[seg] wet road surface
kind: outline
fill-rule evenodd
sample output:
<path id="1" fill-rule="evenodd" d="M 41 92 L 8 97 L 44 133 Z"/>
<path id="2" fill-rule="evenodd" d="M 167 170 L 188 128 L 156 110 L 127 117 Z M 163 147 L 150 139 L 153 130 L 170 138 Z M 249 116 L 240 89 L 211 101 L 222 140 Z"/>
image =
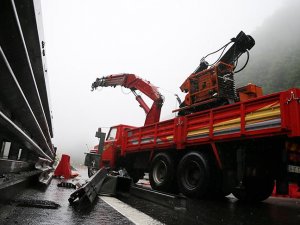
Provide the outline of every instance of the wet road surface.
<path id="1" fill-rule="evenodd" d="M 106 225 L 115 224 L 133 224 L 132 222 L 115 210 L 101 199 L 97 199 L 95 203 L 91 207 L 81 210 L 69 205 L 68 199 L 74 190 L 60 187 L 56 185 L 62 181 L 54 178 L 47 189 L 43 189 L 39 187 L 31 188 L 27 189 L 14 200 L 6 204 L 0 204 L 0 225 L 8 224 L 37 225 L 63 224 L 67 225 L 72 224 L 80 225 L 85 224 L 89 225 L 102 224 Z M 19 203 L 31 201 L 29 200 L 45 200 L 53 202 L 61 206 L 56 209 L 52 209 L 41 207 L 31 207 L 20 205 Z"/>
<path id="2" fill-rule="evenodd" d="M 163 223 L 175 225 L 184 224 L 223 225 L 254 225 L 287 225 L 300 224 L 300 199 L 276 198 L 270 198 L 263 202 L 256 204 L 246 204 L 239 201 L 236 198 L 229 196 L 221 200 L 189 200 L 186 209 L 180 209 L 174 210 L 148 202 L 146 205 L 140 198 L 123 196 L 119 197 L 122 201 L 155 218 Z"/>
<path id="3" fill-rule="evenodd" d="M 188 201 L 186 209 L 181 208 L 174 210 L 134 197 L 127 195 L 122 195 L 117 198 L 125 203 L 159 221 L 166 224 L 196 224 L 215 225 L 219 224 L 246 225 L 250 224 L 273 225 L 279 225 L 300 224 L 300 200 L 280 198 L 270 198 L 266 201 L 259 204 L 244 204 L 238 201 L 233 197 L 228 197 L 221 200 L 196 200 Z M 99 197 L 94 205 L 88 208 L 81 210 L 69 205 L 68 199 L 70 195 L 74 190 L 56 186 L 61 180 L 53 179 L 50 185 L 47 189 L 42 189 L 38 187 L 28 189 L 21 194 L 16 196 L 16 200 L 9 203 L 0 205 L 0 224 L 34 224 L 94 224 L 134 224 L 131 220 L 127 218 L 106 202 Z M 60 205 L 57 209 L 40 207 L 35 208 L 20 204 L 31 200 L 39 201 L 40 200 L 50 203 L 55 203 Z M 142 221 L 134 220 L 138 224 L 146 224 Z M 85 179 L 85 173 L 81 179 Z M 125 206 L 115 206 L 123 208 Z M 87 172 L 83 170 L 82 174 Z"/>

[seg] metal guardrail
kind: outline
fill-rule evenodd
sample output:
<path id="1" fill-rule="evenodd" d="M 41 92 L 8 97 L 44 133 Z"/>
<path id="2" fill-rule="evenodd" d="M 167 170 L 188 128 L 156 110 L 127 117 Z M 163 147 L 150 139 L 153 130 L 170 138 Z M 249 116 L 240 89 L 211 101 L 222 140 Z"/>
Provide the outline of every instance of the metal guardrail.
<path id="1" fill-rule="evenodd" d="M 29 160 L 33 161 L 38 160 L 38 156 L 42 157 L 52 162 L 55 156 L 55 152 L 51 138 L 53 137 L 50 106 L 48 101 L 47 78 L 45 59 L 45 43 L 43 39 L 43 33 L 41 15 L 41 6 L 39 0 L 29 0 L 25 1 L 9 0 L 1 0 L 0 3 L 0 151 L 3 143 L 8 142 L 18 146 L 23 151 L 29 151 L 34 153 L 34 157 Z"/>

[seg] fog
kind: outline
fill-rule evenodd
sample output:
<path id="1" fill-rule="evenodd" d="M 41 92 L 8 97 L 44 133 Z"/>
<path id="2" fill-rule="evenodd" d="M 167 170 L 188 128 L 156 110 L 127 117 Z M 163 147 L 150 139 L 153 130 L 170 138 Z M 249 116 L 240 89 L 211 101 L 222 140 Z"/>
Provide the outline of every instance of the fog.
<path id="1" fill-rule="evenodd" d="M 246 68 L 246 70 L 236 76 L 237 86 L 250 82 L 260 85 L 263 89 L 264 94 L 272 93 L 289 89 L 289 88 L 296 87 L 300 88 L 300 25 L 300 1 L 287 1 L 289 2 L 279 9 L 270 17 L 263 22 L 263 24 L 254 31 L 253 36 L 255 37 L 256 43 L 255 47 L 250 51 L 251 63 Z"/>
<path id="2" fill-rule="evenodd" d="M 119 124 L 127 124 L 137 126 L 142 126 L 145 118 L 144 112 L 138 105 L 133 95 L 126 88 L 105 88 L 94 92 L 90 91 L 91 83 L 98 77 L 118 73 L 133 73 L 149 81 L 160 88 L 161 93 L 165 96 L 165 103 L 162 110 L 161 120 L 174 116 L 171 111 L 179 106 L 173 94 L 177 93 L 183 100 L 184 96 L 180 91 L 179 87 L 186 78 L 198 65 L 201 57 L 221 47 L 242 30 L 247 34 L 251 34 L 267 19 L 289 1 L 285 0 L 245 0 L 209 1 L 189 0 L 185 1 L 173 0 L 160 1 L 156 0 L 149 1 L 137 0 L 122 1 L 76 0 L 42 0 L 42 8 L 46 46 L 47 67 L 49 79 L 54 131 L 54 142 L 59 154 L 65 153 L 70 154 L 73 161 L 83 163 L 84 153 L 98 141 L 94 134 L 99 127 L 108 127 Z"/>

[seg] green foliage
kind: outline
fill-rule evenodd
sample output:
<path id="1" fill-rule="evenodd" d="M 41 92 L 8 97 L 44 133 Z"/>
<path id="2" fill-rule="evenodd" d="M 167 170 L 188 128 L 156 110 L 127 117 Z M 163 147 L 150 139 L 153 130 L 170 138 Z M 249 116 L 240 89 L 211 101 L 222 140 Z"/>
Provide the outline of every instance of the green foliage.
<path id="1" fill-rule="evenodd" d="M 250 60 L 247 67 L 239 74 L 236 74 L 237 87 L 244 85 L 248 83 L 253 83 L 262 86 L 265 94 L 276 92 L 294 87 L 300 88 L 300 12 L 300 1 L 287 1 L 286 5 L 267 20 L 252 35 L 256 42 L 256 45 L 250 51 Z"/>

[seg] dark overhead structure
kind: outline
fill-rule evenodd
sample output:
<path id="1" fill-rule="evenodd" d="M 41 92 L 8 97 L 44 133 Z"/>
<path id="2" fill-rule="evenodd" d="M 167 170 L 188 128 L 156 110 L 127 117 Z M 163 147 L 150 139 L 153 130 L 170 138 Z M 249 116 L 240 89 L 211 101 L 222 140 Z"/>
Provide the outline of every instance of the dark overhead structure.
<path id="1" fill-rule="evenodd" d="M 55 156 L 55 150 L 52 143 L 52 139 L 53 135 L 51 119 L 51 108 L 49 104 L 49 99 L 45 51 L 45 44 L 43 35 L 42 18 L 40 1 L 34 0 L 1 0 L 0 3 L 0 151 L 0 159 L 4 160 L 14 160 L 28 162 L 35 162 L 40 158 L 52 162 Z"/>

